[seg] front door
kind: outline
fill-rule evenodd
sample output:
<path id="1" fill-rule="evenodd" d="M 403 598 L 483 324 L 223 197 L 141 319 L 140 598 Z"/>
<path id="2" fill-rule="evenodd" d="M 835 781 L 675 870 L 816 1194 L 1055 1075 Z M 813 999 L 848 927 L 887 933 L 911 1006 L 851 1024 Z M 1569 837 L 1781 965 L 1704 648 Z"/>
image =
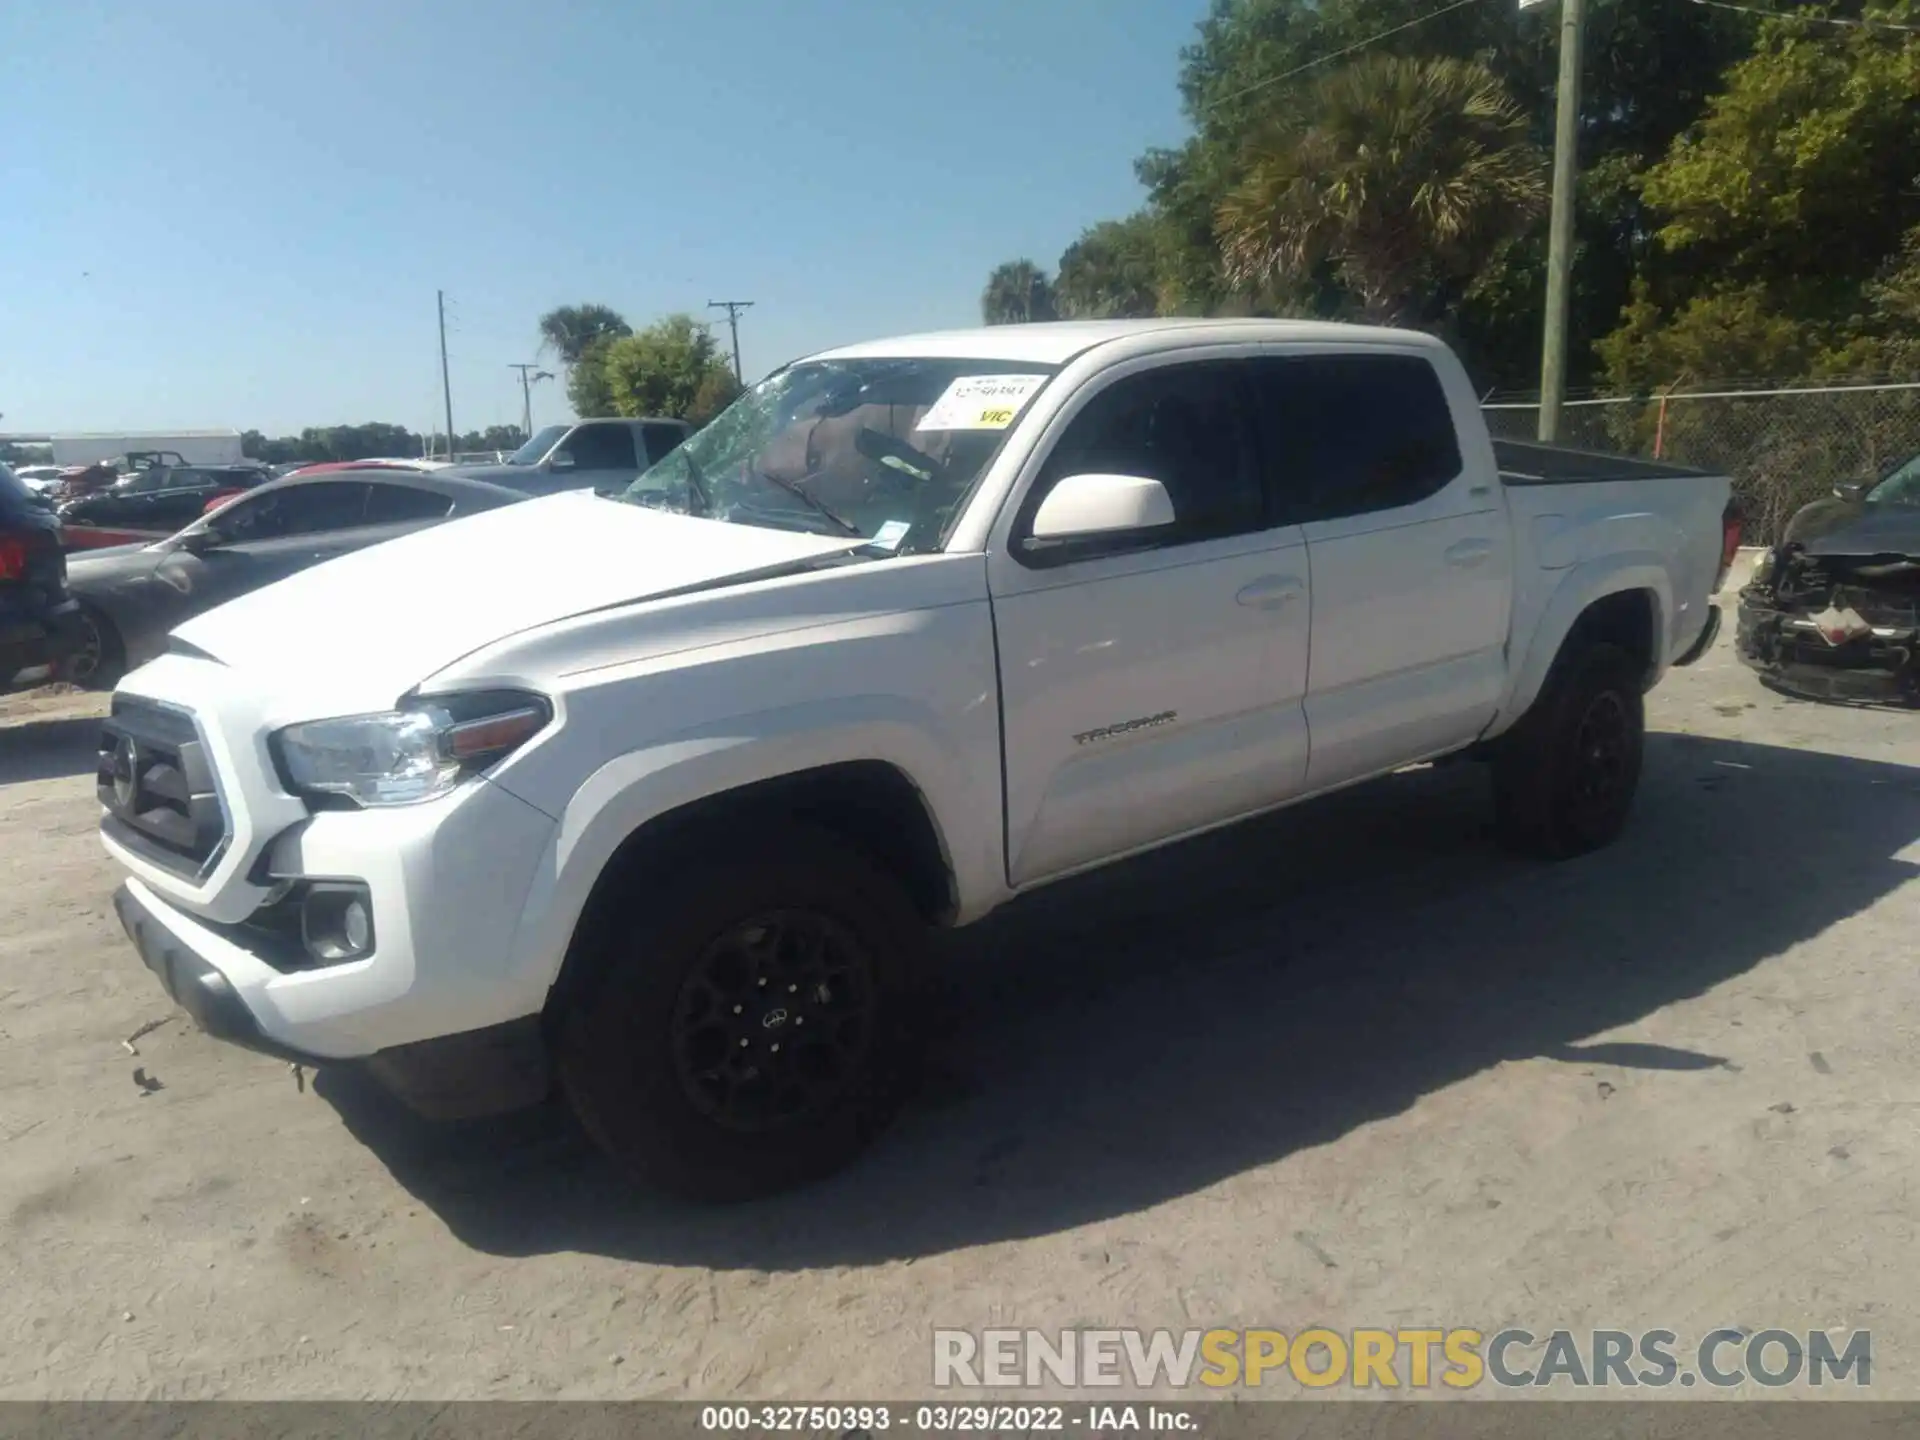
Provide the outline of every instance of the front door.
<path id="1" fill-rule="evenodd" d="M 1159 355 L 1121 367 L 1052 422 L 1053 444 L 1039 447 L 1036 476 L 1019 503 L 1007 542 L 989 555 L 1003 710 L 1008 871 L 1011 884 L 1026 885 L 1273 805 L 1299 790 L 1307 765 L 1303 710 L 1309 619 L 1306 547 L 1299 527 L 1273 525 L 1243 383 L 1244 360 L 1223 350 L 1175 361 Z M 1177 521 L 1151 541 L 1049 552 L 1029 544 L 1031 517 L 1055 482 L 1078 473 L 1119 473 L 1160 479 L 1172 497 Z"/>
<path id="2" fill-rule="evenodd" d="M 197 555 L 181 547 L 170 554 L 158 569 L 159 578 L 192 598 L 187 614 L 195 614 L 282 579 L 344 551 L 341 534 L 363 524 L 370 486 L 363 481 L 311 481 L 240 497 L 210 517 L 205 527 L 219 537 L 220 544 Z"/>

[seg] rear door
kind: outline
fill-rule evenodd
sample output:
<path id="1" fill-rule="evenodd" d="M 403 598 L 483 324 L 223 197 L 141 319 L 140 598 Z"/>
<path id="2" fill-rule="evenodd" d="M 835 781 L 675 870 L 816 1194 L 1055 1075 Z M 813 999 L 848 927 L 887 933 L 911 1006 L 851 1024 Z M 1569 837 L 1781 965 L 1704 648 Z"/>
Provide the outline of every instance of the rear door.
<path id="1" fill-rule="evenodd" d="M 1511 541 L 1497 476 L 1487 464 L 1463 457 L 1460 426 L 1479 422 L 1471 394 L 1452 394 L 1426 349 L 1373 347 L 1312 354 L 1280 346 L 1256 364 L 1253 381 L 1274 485 L 1304 529 L 1313 589 L 1311 652 L 1305 705 L 1312 746 L 1307 785 L 1316 791 L 1456 747 L 1474 739 L 1494 715 L 1504 687 L 1512 582 Z"/>
<path id="2" fill-rule="evenodd" d="M 1204 353 L 1142 357 L 1098 377 L 1051 423 L 1008 533 L 988 554 L 1003 709 L 1009 881 L 1022 886 L 1270 806 L 1297 792 L 1307 767 L 1307 738 L 1302 707 L 1308 635 L 1307 555 L 1299 526 L 1274 523 L 1261 482 L 1259 451 L 1244 384 L 1245 349 L 1222 347 Z M 1155 538 L 1048 551 L 1029 541 L 1033 514 L 1055 483 L 1069 475 L 1097 471 L 1160 479 L 1173 500 L 1177 523 Z"/>
<path id="3" fill-rule="evenodd" d="M 642 442 L 646 452 L 644 463 L 649 466 L 656 464 L 680 445 L 688 436 L 690 428 L 681 423 L 667 422 L 647 422 L 640 426 Z"/>

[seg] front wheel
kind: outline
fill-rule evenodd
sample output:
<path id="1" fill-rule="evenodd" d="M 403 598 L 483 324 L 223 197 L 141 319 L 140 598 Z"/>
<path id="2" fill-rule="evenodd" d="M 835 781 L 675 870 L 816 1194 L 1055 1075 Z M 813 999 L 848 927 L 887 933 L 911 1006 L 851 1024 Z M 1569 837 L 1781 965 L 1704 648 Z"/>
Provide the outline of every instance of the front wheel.
<path id="1" fill-rule="evenodd" d="M 736 1200 L 772 1193 L 824 1176 L 849 1161 L 888 1118 L 896 1093 L 925 928 L 899 884 L 863 855 L 823 831 L 784 828 L 743 844 L 717 844 L 633 885 L 622 905 L 586 940 L 596 978 L 560 1017 L 560 1082 L 585 1130 L 638 1181 L 702 1199 Z"/>
<path id="2" fill-rule="evenodd" d="M 113 623 L 90 605 L 81 605 L 81 634 L 79 646 L 62 661 L 56 670 L 57 677 L 82 688 L 94 690 L 112 690 L 125 673 L 124 645 Z"/>
<path id="3" fill-rule="evenodd" d="M 1551 859 L 1570 858 L 1611 844 L 1625 826 L 1640 776 L 1644 742 L 1643 668 L 1621 647 L 1599 642 L 1562 657 L 1529 712 L 1500 743 L 1493 769 L 1496 833 L 1504 845 L 1520 853 Z"/>

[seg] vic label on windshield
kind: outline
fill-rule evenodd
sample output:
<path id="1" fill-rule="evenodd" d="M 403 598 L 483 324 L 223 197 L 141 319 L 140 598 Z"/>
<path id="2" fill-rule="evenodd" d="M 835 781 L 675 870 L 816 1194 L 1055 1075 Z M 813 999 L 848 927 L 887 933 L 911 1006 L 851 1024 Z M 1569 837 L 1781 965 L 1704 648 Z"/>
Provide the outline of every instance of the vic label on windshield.
<path id="1" fill-rule="evenodd" d="M 961 376 L 952 382 L 914 428 L 921 431 L 960 430 L 994 430 L 1007 428 L 1024 403 L 1046 380 L 1044 375 L 1015 374 L 991 376 Z"/>

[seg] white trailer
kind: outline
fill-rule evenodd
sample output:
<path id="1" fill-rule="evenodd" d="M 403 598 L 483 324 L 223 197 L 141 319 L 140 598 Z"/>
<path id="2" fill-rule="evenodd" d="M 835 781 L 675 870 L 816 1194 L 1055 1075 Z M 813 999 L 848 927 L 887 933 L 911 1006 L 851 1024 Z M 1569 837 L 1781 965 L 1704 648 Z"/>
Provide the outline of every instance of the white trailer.
<path id="1" fill-rule="evenodd" d="M 213 465 L 237 463 L 243 459 L 241 433 L 233 430 L 200 430 L 170 433 L 134 433 L 100 432 L 50 436 L 53 462 L 63 467 L 117 461 L 131 454 L 146 452 L 171 452 L 188 464 Z"/>

